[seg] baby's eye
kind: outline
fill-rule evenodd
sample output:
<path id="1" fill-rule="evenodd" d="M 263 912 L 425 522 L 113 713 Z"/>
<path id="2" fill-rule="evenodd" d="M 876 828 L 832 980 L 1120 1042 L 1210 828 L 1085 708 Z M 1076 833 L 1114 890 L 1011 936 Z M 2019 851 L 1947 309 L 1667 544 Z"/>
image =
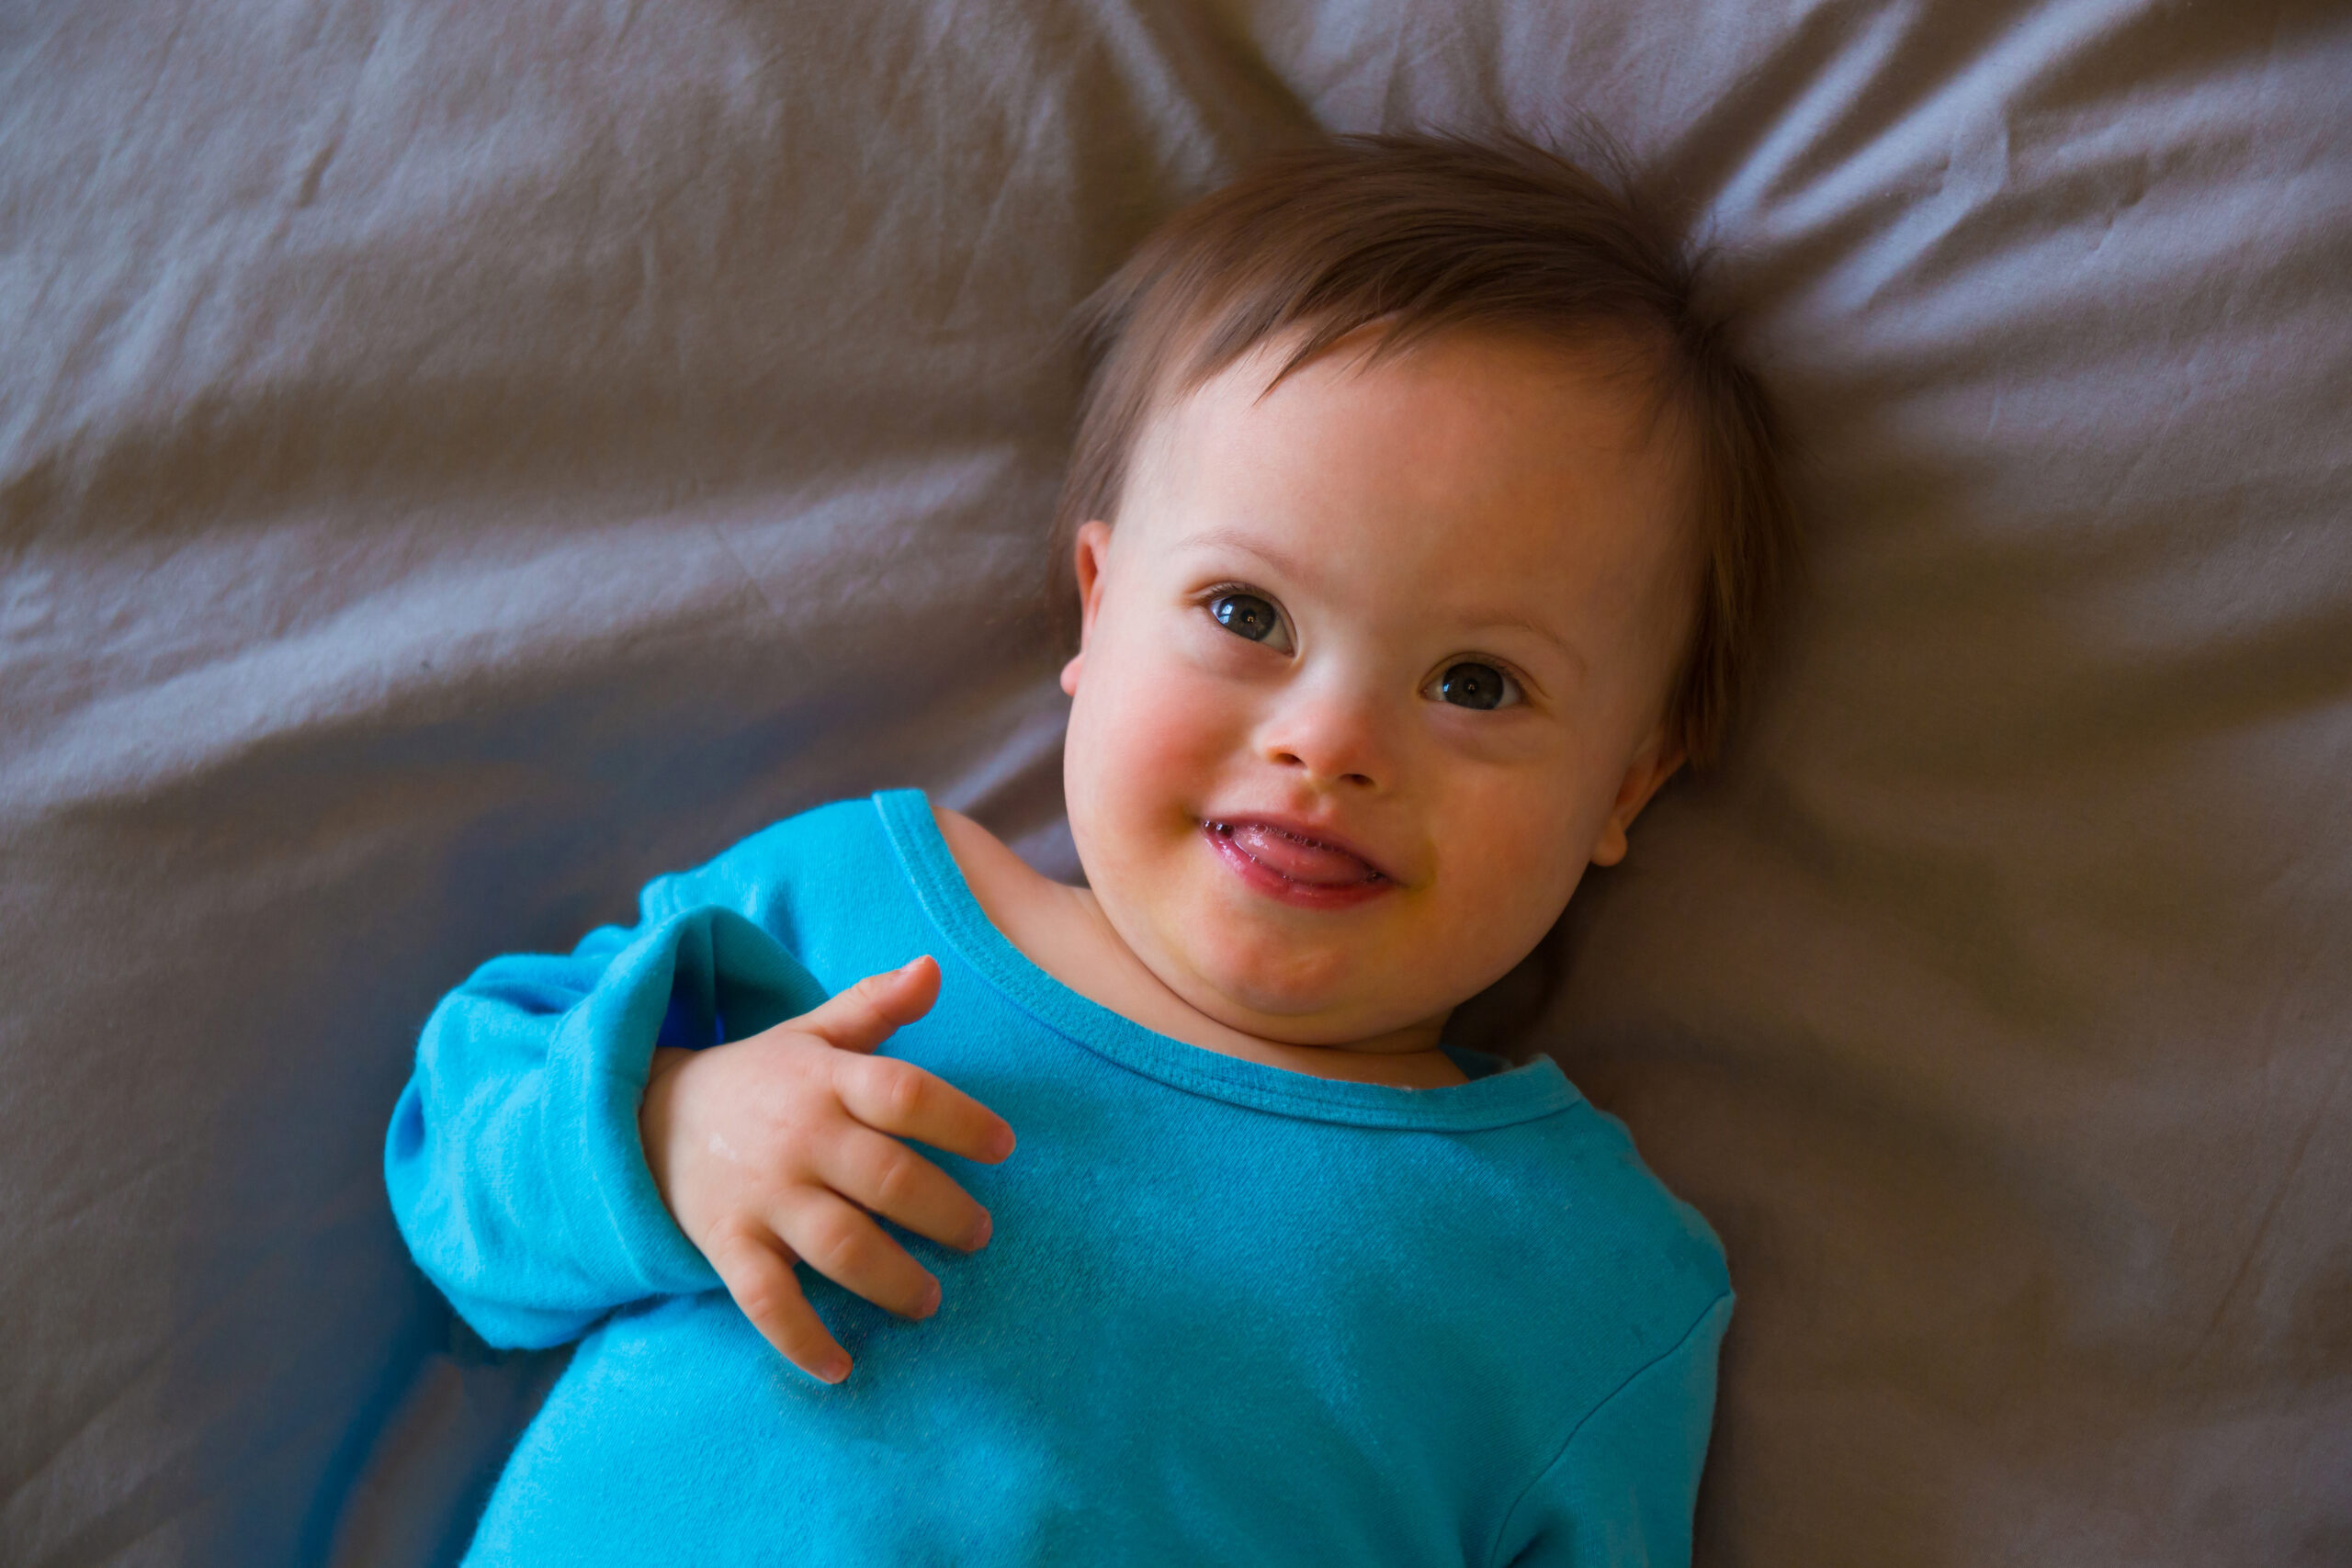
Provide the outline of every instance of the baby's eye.
<path id="1" fill-rule="evenodd" d="M 1424 694 L 1444 702 L 1471 709 L 1487 710 L 1517 704 L 1523 699 L 1515 680 L 1491 664 L 1472 660 L 1454 661 L 1434 679 Z"/>
<path id="2" fill-rule="evenodd" d="M 1216 593 L 1208 602 L 1209 612 L 1221 626 L 1245 639 L 1269 645 L 1286 652 L 1289 640 L 1283 627 L 1280 614 L 1269 601 L 1253 593 L 1235 590 Z"/>

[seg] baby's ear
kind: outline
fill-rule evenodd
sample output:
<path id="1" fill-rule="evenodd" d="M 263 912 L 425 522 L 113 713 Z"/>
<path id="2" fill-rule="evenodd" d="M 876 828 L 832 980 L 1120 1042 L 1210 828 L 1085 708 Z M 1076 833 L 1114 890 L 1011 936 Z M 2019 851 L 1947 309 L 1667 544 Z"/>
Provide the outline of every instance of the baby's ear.
<path id="1" fill-rule="evenodd" d="M 1080 652 L 1066 664 L 1059 681 L 1065 693 L 1074 696 L 1087 644 L 1091 636 L 1103 585 L 1111 538 L 1111 525 L 1098 519 L 1080 524 L 1074 539 L 1074 568 L 1081 611 Z"/>
<path id="2" fill-rule="evenodd" d="M 1685 762 L 1686 751 L 1663 722 L 1634 758 L 1620 785 L 1611 811 L 1589 856 L 1593 864 L 1612 867 L 1623 859 L 1628 850 L 1627 833 L 1633 821 L 1654 795 Z"/>
<path id="3" fill-rule="evenodd" d="M 1100 520 L 1091 520 L 1081 524 L 1075 532 L 1073 542 L 1075 573 L 1082 608 L 1090 616 L 1108 556 L 1111 538 L 1111 525 Z"/>

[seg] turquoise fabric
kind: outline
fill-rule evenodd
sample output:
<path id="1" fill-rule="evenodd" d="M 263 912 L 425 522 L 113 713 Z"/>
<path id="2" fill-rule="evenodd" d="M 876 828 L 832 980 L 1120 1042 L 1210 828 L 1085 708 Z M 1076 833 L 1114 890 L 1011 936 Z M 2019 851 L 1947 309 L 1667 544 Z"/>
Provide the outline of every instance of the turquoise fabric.
<path id="1" fill-rule="evenodd" d="M 386 1179 L 411 1252 L 467 1322 L 495 1346 L 581 1344 L 487 1505 L 470 1563 L 1684 1563 L 1731 1292 L 1713 1235 L 1643 1168 L 1620 1123 L 1588 1105 L 1547 1058 L 1521 1066 L 1456 1050 L 1471 1082 L 1427 1091 L 1318 1080 L 1204 1051 L 1147 1031 L 1069 991 L 992 929 L 961 877 L 920 791 L 821 807 L 754 835 L 699 870 L 650 884 L 636 928 L 595 931 L 569 956 L 507 956 L 485 964 L 432 1014 L 387 1139 Z M 1021 1143 L 1001 1167 L 936 1156 L 995 1216 L 992 1244 L 968 1257 L 899 1233 L 944 1286 L 931 1320 L 907 1324 L 802 1269 L 812 1301 L 857 1363 L 846 1384 L 823 1387 L 783 1361 L 750 1325 L 662 1207 L 637 1139 L 635 1111 L 656 1043 L 708 1045 L 794 1016 L 854 979 L 930 952 L 944 969 L 939 1004 L 885 1048 L 942 1074 L 1006 1117 Z"/>

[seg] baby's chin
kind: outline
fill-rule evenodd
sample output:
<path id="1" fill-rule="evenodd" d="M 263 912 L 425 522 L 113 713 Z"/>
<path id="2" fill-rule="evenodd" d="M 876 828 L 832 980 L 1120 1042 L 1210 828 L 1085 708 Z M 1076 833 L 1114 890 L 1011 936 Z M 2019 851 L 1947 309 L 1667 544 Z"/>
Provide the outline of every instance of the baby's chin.
<path id="1" fill-rule="evenodd" d="M 1173 932 L 1176 948 L 1159 978 L 1195 1010 L 1227 1027 L 1274 1043 L 1378 1051 L 1425 1049 L 1435 1041 L 1396 1038 L 1451 1010 L 1447 1003 L 1397 994 L 1396 965 L 1378 964 L 1371 954 L 1270 953 L 1265 942 L 1241 952 L 1246 944 L 1204 943 Z"/>

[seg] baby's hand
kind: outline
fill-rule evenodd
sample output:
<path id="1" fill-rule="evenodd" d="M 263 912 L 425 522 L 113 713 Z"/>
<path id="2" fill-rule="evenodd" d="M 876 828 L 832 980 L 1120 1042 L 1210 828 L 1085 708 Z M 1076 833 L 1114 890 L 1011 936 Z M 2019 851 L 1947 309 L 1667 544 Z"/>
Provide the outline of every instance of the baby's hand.
<path id="1" fill-rule="evenodd" d="M 699 1050 L 657 1049 L 639 1122 L 647 1160 L 662 1196 L 684 1233 L 709 1259 L 742 1312 L 785 1357 L 816 1378 L 838 1383 L 852 1364 L 803 1295 L 792 1265 L 800 1258 L 842 1286 L 907 1318 L 927 1318 L 940 1304 L 939 1282 L 869 1216 L 868 1210 L 941 1244 L 974 1251 L 989 1238 L 989 1214 L 941 1169 L 898 1141 L 907 1137 L 983 1163 L 1002 1160 L 1015 1144 L 1010 1126 L 973 1099 L 910 1063 L 869 1055 L 897 1029 L 925 1015 L 937 997 L 939 969 L 929 956 L 859 982 L 809 1012 L 743 1040 Z"/>

